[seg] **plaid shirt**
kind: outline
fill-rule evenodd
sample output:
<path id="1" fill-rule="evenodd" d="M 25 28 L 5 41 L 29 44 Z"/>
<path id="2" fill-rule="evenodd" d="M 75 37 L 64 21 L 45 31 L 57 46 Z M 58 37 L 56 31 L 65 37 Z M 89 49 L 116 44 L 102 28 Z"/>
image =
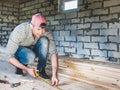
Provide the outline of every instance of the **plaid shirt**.
<path id="1" fill-rule="evenodd" d="M 27 47 L 35 45 L 38 39 L 39 38 L 34 38 L 32 34 L 32 29 L 31 31 L 29 22 L 24 22 L 26 23 L 23 23 L 17 26 L 12 32 L 8 41 L 7 46 L 7 55 L 8 59 L 12 57 L 14 57 L 14 55 L 17 50 L 19 46 L 26 46 Z M 56 53 L 57 53 L 56 46 L 55 47 L 55 42 L 51 33 L 52 32 L 47 32 L 43 35 L 47 37 L 48 37 L 49 41 L 50 39 L 49 49 L 49 53 L 50 55 Z"/>

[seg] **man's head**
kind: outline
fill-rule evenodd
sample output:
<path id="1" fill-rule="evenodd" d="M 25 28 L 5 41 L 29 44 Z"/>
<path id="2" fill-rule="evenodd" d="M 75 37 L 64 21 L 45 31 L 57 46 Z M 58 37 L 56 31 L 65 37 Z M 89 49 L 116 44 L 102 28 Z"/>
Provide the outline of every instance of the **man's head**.
<path id="1" fill-rule="evenodd" d="M 31 27 L 33 31 L 33 34 L 34 36 L 39 38 L 41 36 L 46 32 L 46 24 L 47 22 L 45 16 L 43 16 L 43 15 L 38 13 L 38 14 L 33 15 L 32 18 L 31 23 Z"/>
<path id="2" fill-rule="evenodd" d="M 35 27 L 41 27 L 43 25 L 41 24 L 46 24 L 47 23 L 46 20 L 45 16 L 43 16 L 43 15 L 38 13 L 38 14 L 33 15 L 32 17 L 31 24 Z"/>

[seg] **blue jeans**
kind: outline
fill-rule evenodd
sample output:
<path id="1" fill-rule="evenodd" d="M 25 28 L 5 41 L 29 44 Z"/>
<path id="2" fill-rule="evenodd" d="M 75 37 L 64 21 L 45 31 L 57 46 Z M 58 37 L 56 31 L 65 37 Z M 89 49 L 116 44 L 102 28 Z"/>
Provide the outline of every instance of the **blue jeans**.
<path id="1" fill-rule="evenodd" d="M 15 54 L 15 58 L 19 60 L 19 62 L 25 65 L 30 63 L 33 62 L 36 57 L 38 57 L 38 59 L 37 70 L 41 71 L 43 67 L 44 69 L 46 66 L 47 59 L 48 53 L 49 43 L 49 39 L 47 37 L 43 36 L 44 37 L 41 37 L 33 47 L 33 49 L 31 49 L 28 47 L 23 46 L 19 46 L 19 47 Z"/>

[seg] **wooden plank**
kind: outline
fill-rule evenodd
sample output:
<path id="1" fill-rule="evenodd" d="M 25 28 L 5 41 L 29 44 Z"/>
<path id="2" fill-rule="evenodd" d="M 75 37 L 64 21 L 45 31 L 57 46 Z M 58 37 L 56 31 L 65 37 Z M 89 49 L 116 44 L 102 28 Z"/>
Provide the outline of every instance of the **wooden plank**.
<path id="1" fill-rule="evenodd" d="M 85 82 L 89 82 L 88 81 L 93 83 L 94 82 L 99 84 L 97 85 L 103 86 L 101 85 L 105 85 L 112 88 L 116 88 L 116 89 L 120 88 L 120 73 L 118 67 L 117 68 L 113 67 L 112 68 L 107 66 L 108 67 L 102 66 L 104 65 L 99 65 L 99 66 L 89 63 L 76 62 L 71 60 L 67 60 L 66 59 L 62 60 L 59 60 L 60 64 L 59 70 L 59 74 L 62 74 L 71 76 L 76 78 L 77 79 L 81 78 L 87 81 Z M 48 62 L 49 65 L 48 66 L 49 69 L 48 70 L 50 71 L 51 64 L 52 63 Z"/>
<path id="2" fill-rule="evenodd" d="M 66 77 L 62 77 L 64 76 L 59 75 L 60 79 L 61 80 L 65 83 L 62 83 L 65 85 L 63 89 L 64 90 L 72 90 L 73 87 L 73 90 L 106 90 L 104 88 L 96 86 L 89 84 L 81 82 L 79 82 L 75 80 L 70 79 L 68 83 L 68 79 L 67 81 L 68 78 Z M 72 84 L 68 87 L 69 86 L 64 84 L 68 84 L 70 83 Z"/>
<path id="3" fill-rule="evenodd" d="M 108 87 L 118 88 L 116 89 L 120 88 L 120 65 L 108 63 L 100 62 L 94 62 L 87 59 L 82 60 L 76 59 L 70 60 L 73 58 L 66 57 L 64 58 L 63 56 L 61 59 L 60 57 L 60 61 L 59 59 L 61 66 L 60 64 L 60 69 L 61 67 L 65 69 L 63 69 L 60 70 L 60 74 L 63 73 L 66 75 L 67 73 L 69 76 L 76 77 L 79 79 L 79 77 L 81 77 L 85 79 L 87 78 L 88 79 L 91 81 L 94 81 L 99 83 L 100 84 L 104 85 L 108 85 Z M 70 68 L 68 69 L 65 68 Z M 72 73 L 74 74 L 71 74 Z"/>
<path id="4" fill-rule="evenodd" d="M 43 80 L 35 79 L 33 78 L 28 75 L 24 76 L 20 76 L 15 74 L 14 71 L 15 68 L 10 64 L 6 62 L 1 61 L 0 64 L 0 77 L 3 78 L 4 78 L 4 76 L 8 77 L 8 80 L 15 82 L 19 81 L 20 83 L 21 81 L 21 85 L 17 87 L 13 88 L 9 88 L 11 87 L 4 84 L 0 84 L 0 89 L 3 90 L 56 90 L 58 89 L 54 88 L 47 84 L 42 81 Z M 107 90 L 101 87 L 97 86 L 96 86 L 89 84 L 81 82 L 68 78 L 60 76 L 59 75 L 60 85 L 59 85 L 62 89 L 63 90 Z"/>
<path id="5" fill-rule="evenodd" d="M 59 74 L 65 74 L 62 76 L 67 75 L 68 75 L 74 79 L 74 78 L 79 80 L 79 79 L 86 82 L 87 83 L 100 86 L 101 87 L 105 87 L 103 88 L 114 90 L 112 89 L 117 90 L 118 90 L 119 87 L 120 89 L 120 69 L 118 65 L 114 64 L 108 64 L 104 63 L 96 62 L 95 63 L 91 61 L 91 62 L 86 59 L 87 61 L 82 60 L 78 61 L 80 59 L 75 59 L 71 60 L 71 58 L 64 58 L 60 59 L 62 58 L 59 59 L 60 65 L 59 70 Z M 2 50 L 0 50 L 0 53 L 4 52 L 4 48 L 2 52 Z M 52 67 L 48 65 L 48 68 L 50 69 L 49 67 Z M 114 65 L 112 66 L 110 68 L 110 65 Z M 4 53 L 3 54 L 4 56 Z M 76 61 L 73 61 L 74 60 Z"/>
<path id="6" fill-rule="evenodd" d="M 119 90 L 120 87 L 116 86 L 115 84 L 111 84 L 107 82 L 103 82 L 102 80 L 105 80 L 100 78 L 99 80 L 97 76 L 92 74 L 92 75 L 88 73 L 89 75 L 87 76 L 93 77 L 93 79 L 91 78 L 86 77 L 76 72 L 76 73 L 72 71 L 69 69 L 68 70 L 64 69 L 62 70 L 64 71 L 59 71 L 59 75 L 62 75 L 68 77 L 72 79 L 78 80 L 83 82 L 97 86 L 98 86 L 111 90 Z M 96 78 L 96 79 L 95 80 L 95 78 Z M 109 80 L 109 79 L 108 78 L 108 80 Z"/>
<path id="7" fill-rule="evenodd" d="M 109 67 L 98 66 L 89 64 L 82 63 L 78 63 L 70 61 L 64 60 L 63 64 L 64 62 L 64 66 L 65 65 L 70 68 L 74 70 L 76 69 L 83 70 L 87 69 L 93 71 L 97 70 L 95 69 L 106 71 L 112 72 L 113 74 L 113 72 L 118 74 L 115 75 L 119 75 L 120 71 L 120 69 L 116 68 L 118 69 Z"/>
<path id="8" fill-rule="evenodd" d="M 74 72 L 79 73 L 85 76 L 86 77 L 91 78 L 96 80 L 96 77 L 92 78 L 92 76 L 93 75 L 93 76 L 96 75 L 98 75 L 96 76 L 104 81 L 102 82 L 106 81 L 105 77 L 106 77 L 108 81 L 108 77 L 110 79 L 109 82 L 110 83 L 112 83 L 114 81 L 115 82 L 116 80 L 116 83 L 114 83 L 119 85 L 120 82 L 117 81 L 120 81 L 120 73 L 118 72 L 118 68 L 116 73 L 116 71 L 112 71 L 117 69 L 113 68 L 115 69 L 111 68 L 110 67 L 108 71 L 108 66 L 106 71 L 106 68 L 101 67 L 103 68 L 101 68 L 99 65 L 99 68 L 93 65 L 83 64 L 80 63 L 79 65 L 77 62 L 77 64 L 73 62 L 69 61 L 65 60 L 67 61 L 62 62 L 67 65 L 69 69 L 70 68 L 74 73 L 76 73 Z M 92 70 L 93 69 L 93 68 L 93 66 L 95 70 L 96 69 L 98 68 L 98 70 L 99 71 Z M 88 75 L 91 74 L 93 74 L 91 76 Z M 91 70 L 91 65 L 92 67 L 92 68 Z M 101 69 L 101 72 L 98 72 L 100 71 Z M 107 70 L 107 74 L 106 72 Z M 109 75 L 108 73 L 109 71 Z"/>
<path id="9" fill-rule="evenodd" d="M 106 90 L 119 90 L 119 88 L 113 87 L 108 86 L 110 85 L 105 84 L 101 84 L 98 82 L 93 81 L 84 79 L 82 78 L 77 78 L 73 76 L 68 75 L 60 73 L 59 74 L 59 75 L 72 79 L 81 81 L 82 82 L 90 84 L 95 86 L 98 87 L 98 86 L 105 89 Z M 96 90 L 97 90 L 97 89 L 96 88 Z"/>
<path id="10" fill-rule="evenodd" d="M 120 86 L 120 73 L 118 72 L 114 72 L 113 69 L 116 70 L 115 68 L 112 68 L 112 72 L 111 70 L 111 66 L 110 69 L 108 66 L 106 71 L 106 68 L 102 67 L 101 69 L 101 66 L 97 67 L 96 68 L 96 64 L 95 66 L 90 64 L 87 64 L 83 63 L 85 64 L 78 62 L 80 63 L 75 63 L 71 61 L 66 60 L 62 60 L 65 61 L 60 64 L 64 63 L 63 64 L 65 65 L 63 66 L 64 70 L 60 73 L 68 73 L 68 71 L 71 71 L 64 68 L 68 68 L 72 70 L 71 73 L 73 72 L 74 73 L 78 73 L 71 76 L 73 76 L 84 77 L 89 78 L 93 80 L 96 80 L 104 82 L 111 84 Z M 109 68 L 109 70 L 107 69 Z M 118 71 L 118 68 L 117 69 Z"/>
<path id="11" fill-rule="evenodd" d="M 73 77 L 71 79 L 81 80 L 85 82 L 86 83 L 87 83 L 91 84 L 91 82 L 93 86 L 94 84 L 94 83 L 98 83 L 96 84 L 95 85 L 101 86 L 99 87 L 105 86 L 103 87 L 107 88 L 111 90 L 115 90 L 112 88 L 116 88 L 114 89 L 117 90 L 120 88 L 120 86 L 116 84 L 118 82 L 116 80 L 111 78 L 112 79 L 103 76 L 97 75 L 92 74 L 94 73 L 87 73 L 88 74 L 87 77 L 85 72 L 85 75 L 83 72 L 82 74 L 76 71 L 77 70 L 74 71 L 68 68 L 59 68 L 59 72 L 60 76 L 62 73 L 63 77 L 64 75 L 68 75 L 69 77 Z M 50 71 L 49 69 L 48 71 Z"/>
<path id="12" fill-rule="evenodd" d="M 97 67 L 93 65 L 90 65 L 86 64 L 88 65 L 84 64 L 79 63 L 81 64 L 77 64 L 73 62 L 71 62 L 67 61 L 63 63 L 67 66 L 69 66 L 67 67 L 73 70 L 76 70 L 82 73 L 84 71 L 88 72 L 86 71 L 91 72 L 95 74 L 103 75 L 109 77 L 118 79 L 117 78 L 119 77 L 120 80 L 120 72 L 113 71 L 112 67 L 110 70 L 110 67 L 108 71 L 108 68 L 106 71 L 106 69 L 102 67 L 101 69 L 101 67 Z M 112 68 L 112 72 L 111 70 Z M 116 70 L 115 68 L 114 70 Z"/>
<path id="13" fill-rule="evenodd" d="M 94 61 L 87 59 L 73 58 L 66 56 L 59 56 L 59 62 L 63 62 L 64 60 L 77 63 L 89 64 L 99 66 L 108 67 L 115 68 L 118 69 L 116 68 L 120 69 L 120 65 L 118 64 L 107 62 L 98 61 Z"/>

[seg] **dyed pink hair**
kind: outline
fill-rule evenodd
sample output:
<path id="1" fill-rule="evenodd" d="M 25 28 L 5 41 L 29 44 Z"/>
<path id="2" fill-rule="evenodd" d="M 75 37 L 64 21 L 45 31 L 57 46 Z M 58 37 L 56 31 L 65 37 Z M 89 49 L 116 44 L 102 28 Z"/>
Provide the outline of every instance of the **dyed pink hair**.
<path id="1" fill-rule="evenodd" d="M 38 13 L 32 16 L 31 24 L 36 27 L 40 27 L 41 24 L 44 23 L 46 24 L 47 22 L 45 16 L 42 15 Z"/>

